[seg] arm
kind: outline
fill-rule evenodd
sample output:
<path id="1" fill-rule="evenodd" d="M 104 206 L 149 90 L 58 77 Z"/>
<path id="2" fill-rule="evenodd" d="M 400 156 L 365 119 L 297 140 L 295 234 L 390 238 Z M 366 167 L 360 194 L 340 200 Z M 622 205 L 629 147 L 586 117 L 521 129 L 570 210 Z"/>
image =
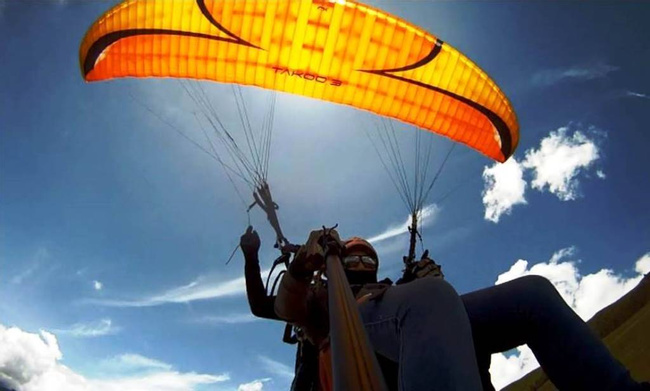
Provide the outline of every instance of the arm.
<path id="1" fill-rule="evenodd" d="M 280 282 L 277 298 L 274 305 L 275 313 L 282 319 L 290 323 L 303 327 L 308 326 L 308 305 L 310 293 L 309 286 L 311 278 L 311 274 L 302 273 L 296 269 L 294 260 Z"/>
<path id="2" fill-rule="evenodd" d="M 252 314 L 258 317 L 277 320 L 281 319 L 276 314 L 274 310 L 275 296 L 267 296 L 261 275 L 258 253 L 260 245 L 260 241 L 259 237 L 252 227 L 248 227 L 247 231 L 241 238 L 240 243 L 245 261 L 245 275 L 247 298 Z"/>
<path id="3" fill-rule="evenodd" d="M 275 311 L 278 316 L 286 321 L 299 326 L 306 330 L 310 329 L 314 326 L 310 320 L 312 317 L 309 312 L 310 301 L 314 298 L 310 288 L 311 280 L 315 271 L 321 268 L 324 262 L 323 250 L 319 243 L 323 233 L 321 230 L 311 232 L 306 244 L 300 248 L 282 279 L 275 304 Z"/>
<path id="4" fill-rule="evenodd" d="M 324 335 L 327 335 L 328 323 L 327 305 L 328 301 L 326 290 L 313 291 L 311 282 L 315 271 L 324 269 L 326 248 L 333 244 L 343 249 L 343 245 L 336 230 L 332 229 L 324 229 L 312 231 L 305 245 L 301 246 L 287 272 L 283 277 L 275 304 L 276 314 L 287 321 L 303 328 L 308 335 L 314 336 L 325 329 Z"/>

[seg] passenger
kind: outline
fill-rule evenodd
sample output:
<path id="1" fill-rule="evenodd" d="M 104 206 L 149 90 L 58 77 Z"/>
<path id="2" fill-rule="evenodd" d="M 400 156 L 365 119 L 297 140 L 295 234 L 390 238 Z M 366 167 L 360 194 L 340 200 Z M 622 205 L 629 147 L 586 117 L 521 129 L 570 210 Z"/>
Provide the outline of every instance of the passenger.
<path id="1" fill-rule="evenodd" d="M 363 298 L 359 308 L 367 333 L 375 351 L 398 365 L 398 386 L 400 390 L 493 390 L 489 374 L 490 354 L 511 349 L 522 344 L 528 344 L 552 382 L 561 390 L 646 390 L 648 385 L 635 382 L 624 367 L 612 357 L 607 349 L 591 330 L 567 305 L 550 282 L 542 277 L 530 276 L 460 296 L 449 283 L 440 278 L 425 277 L 397 286 L 377 282 L 378 255 L 369 243 L 356 237 L 346 243 L 341 242 L 335 230 L 329 234 L 336 246 L 345 249 L 342 260 L 346 275 L 357 298 Z M 283 277 L 275 303 L 275 312 L 281 318 L 301 327 L 314 346 L 322 346 L 329 335 L 326 286 L 315 286 L 311 283 L 313 274 L 324 267 L 324 250 L 319 244 L 324 231 L 313 231 Z"/>

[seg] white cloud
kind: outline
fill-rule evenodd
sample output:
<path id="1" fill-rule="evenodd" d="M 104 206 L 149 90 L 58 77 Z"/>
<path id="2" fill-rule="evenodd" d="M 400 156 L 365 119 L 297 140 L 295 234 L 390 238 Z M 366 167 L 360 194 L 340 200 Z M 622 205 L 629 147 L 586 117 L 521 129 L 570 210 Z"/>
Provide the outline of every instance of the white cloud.
<path id="1" fill-rule="evenodd" d="M 89 386 L 86 390 L 91 391 L 177 391 L 194 390 L 197 386 L 204 385 L 214 384 L 229 380 L 228 375 L 216 375 L 198 374 L 193 372 L 187 373 L 182 373 L 175 371 L 166 371 L 138 376 L 106 380 L 89 380 Z"/>
<path id="2" fill-rule="evenodd" d="M 39 265 L 38 263 L 33 263 L 26 269 L 19 274 L 15 276 L 10 281 L 14 284 L 20 284 L 22 283 L 24 279 L 28 278 L 30 276 L 38 269 Z"/>
<path id="3" fill-rule="evenodd" d="M 517 354 L 508 356 L 504 354 L 493 354 L 491 360 L 490 372 L 493 385 L 498 390 L 506 386 L 512 382 L 520 378 L 525 374 L 530 372 L 540 366 L 539 365 L 532 351 L 526 344 L 517 349 Z"/>
<path id="4" fill-rule="evenodd" d="M 390 226 L 382 232 L 367 239 L 373 245 L 386 240 L 408 233 L 408 228 L 411 224 L 411 216 L 408 216 L 403 224 L 393 225 Z M 432 204 L 421 209 L 418 215 L 418 227 L 425 227 L 432 224 L 440 210 L 439 206 Z"/>
<path id="5" fill-rule="evenodd" d="M 482 194 L 485 208 L 485 219 L 497 223 L 503 214 L 509 214 L 515 205 L 527 203 L 524 196 L 527 184 L 523 178 L 523 171 L 522 166 L 518 163 L 514 157 L 512 157 L 504 163 L 497 163 L 491 167 L 485 167 L 483 173 L 483 178 L 485 182 L 485 187 Z"/>
<path id="6" fill-rule="evenodd" d="M 564 248 L 559 250 L 554 253 L 549 261 L 550 264 L 556 264 L 561 260 L 572 256 L 576 254 L 576 250 L 575 246 L 569 246 L 571 247 Z M 497 279 L 497 284 L 499 283 Z"/>
<path id="7" fill-rule="evenodd" d="M 0 384 L 6 383 L 9 387 L 18 389 L 22 385 L 27 384 L 35 377 L 41 376 L 56 367 L 56 362 L 62 358 L 56 338 L 53 334 L 43 331 L 38 334 L 24 332 L 16 327 L 7 328 L 0 324 L 0 367 Z"/>
<path id="8" fill-rule="evenodd" d="M 640 274 L 645 274 L 650 273 L 650 252 L 648 252 L 640 258 L 637 261 L 635 265 L 635 271 Z"/>
<path id="9" fill-rule="evenodd" d="M 600 310 L 617 300 L 636 286 L 642 278 L 642 273 L 650 271 L 650 252 L 644 255 L 635 262 L 635 269 L 638 274 L 631 277 L 620 276 L 607 268 L 588 275 L 581 275 L 577 266 L 580 261 L 575 259 L 575 247 L 569 247 L 555 252 L 549 261 L 535 264 L 529 267 L 529 261 L 518 259 L 509 270 L 499 275 L 495 284 L 499 284 L 528 275 L 540 275 L 551 281 L 563 298 L 582 319 L 588 320 Z M 497 389 L 507 385 L 539 366 L 530 349 L 526 345 L 516 349 L 516 353 L 508 356 L 501 354 L 492 355 L 492 364 L 490 370 L 493 382 Z"/>
<path id="10" fill-rule="evenodd" d="M 588 175 L 600 157 L 600 150 L 594 137 L 587 137 L 584 131 L 577 130 L 570 134 L 569 127 L 564 127 L 552 132 L 541 141 L 538 149 L 532 148 L 526 151 L 524 160 L 519 164 L 513 156 L 503 164 L 495 163 L 492 167 L 485 166 L 483 174 L 484 183 L 483 198 L 483 203 L 485 207 L 485 219 L 497 223 L 504 214 L 510 214 L 514 206 L 520 204 L 527 204 L 525 197 L 525 191 L 528 184 L 525 178 L 529 173 L 532 177 L 531 184 L 532 188 L 542 192 L 547 191 L 555 195 L 561 200 L 565 201 L 574 200 L 580 196 L 579 181 L 580 176 Z M 591 126 L 585 131 L 596 136 L 601 133 Z M 596 170 L 595 175 L 601 179 L 605 179 L 607 175 L 601 170 Z"/>
<path id="11" fill-rule="evenodd" d="M 540 86 L 550 86 L 561 82 L 576 81 L 587 81 L 606 77 L 610 73 L 618 70 L 620 68 L 601 62 L 580 66 L 574 66 L 566 68 L 561 68 L 545 70 L 535 73 L 532 79 L 533 84 Z"/>
<path id="12" fill-rule="evenodd" d="M 242 384 L 240 384 L 237 390 L 238 391 L 259 391 L 263 390 L 263 383 L 271 380 L 270 378 L 266 378 L 264 379 L 255 380 L 253 381 L 248 383 Z"/>
<path id="13" fill-rule="evenodd" d="M 93 282 L 93 288 L 98 291 L 102 289 L 103 288 L 103 284 L 99 281 L 95 280 Z"/>
<path id="14" fill-rule="evenodd" d="M 218 375 L 198 374 L 193 372 L 183 373 L 173 370 L 170 365 L 138 355 L 123 355 L 114 360 L 121 368 L 130 370 L 130 375 L 103 379 L 91 379 L 80 375 L 60 363 L 62 356 L 56 338 L 53 334 L 43 331 L 38 334 L 26 332 L 15 327 L 7 328 L 0 324 L 0 384 L 21 391 L 155 391 L 186 391 L 193 390 L 200 385 L 214 384 L 228 380 L 228 375 Z"/>
<path id="15" fill-rule="evenodd" d="M 408 238 L 397 238 L 381 242 L 378 244 L 373 244 L 373 246 L 380 258 L 379 269 L 381 273 L 389 273 L 397 270 L 391 270 L 397 268 L 401 271 L 402 265 L 402 258 L 401 258 L 408 249 Z"/>
<path id="16" fill-rule="evenodd" d="M 121 330 L 121 328 L 114 326 L 111 319 L 102 319 L 98 321 L 87 323 L 79 323 L 75 324 L 68 329 L 62 329 L 52 330 L 57 333 L 66 335 L 70 335 L 74 337 L 96 337 L 115 334 Z"/>
<path id="17" fill-rule="evenodd" d="M 373 245 L 378 254 L 380 259 L 379 268 L 379 275 L 396 279 L 402 276 L 403 269 L 403 261 L 402 257 L 406 255 L 406 251 L 408 251 L 409 239 L 407 236 L 403 236 L 381 242 Z M 473 229 L 468 226 L 460 226 L 458 227 L 445 229 L 444 232 L 437 232 L 435 235 L 435 247 L 437 251 L 450 246 L 452 247 L 458 243 L 463 241 L 472 233 Z M 423 244 L 425 248 L 429 247 L 426 241 Z M 419 244 L 416 253 L 421 250 Z"/>
<path id="18" fill-rule="evenodd" d="M 650 99 L 650 95 L 649 97 L 647 94 L 631 91 L 626 91 L 626 96 L 633 97 L 635 97 L 645 99 Z"/>
<path id="19" fill-rule="evenodd" d="M 262 365 L 263 369 L 271 374 L 279 376 L 289 380 L 292 380 L 294 377 L 294 372 L 293 368 L 265 356 L 259 355 L 258 359 Z"/>
<path id="20" fill-rule="evenodd" d="M 239 314 L 233 314 L 222 316 L 206 316 L 194 319 L 194 323 L 199 323 L 215 325 L 228 324 L 238 324 L 256 322 L 262 319 L 255 316 L 250 313 L 241 313 Z"/>
<path id="21" fill-rule="evenodd" d="M 40 266 L 50 258 L 50 252 L 45 248 L 42 247 L 37 249 L 29 263 L 29 266 L 19 274 L 13 277 L 10 281 L 14 284 L 20 284 L 26 279 L 32 276 L 40 267 Z"/>
<path id="22" fill-rule="evenodd" d="M 571 247 L 556 252 L 549 261 L 535 264 L 530 267 L 528 261 L 519 260 L 506 272 L 499 275 L 495 284 L 499 284 L 528 275 L 541 275 L 550 280 L 567 303 L 585 320 L 591 318 L 596 312 L 615 301 L 638 284 L 642 277 L 639 271 L 643 269 L 643 265 L 648 262 L 645 256 L 636 261 L 637 275 L 629 279 L 615 274 L 612 270 L 604 269 L 588 275 L 582 276 L 577 267 L 579 260 L 570 259 L 575 256 L 575 249 Z"/>
<path id="23" fill-rule="evenodd" d="M 212 299 L 232 296 L 236 296 L 245 294 L 245 279 L 243 276 L 234 279 L 223 281 L 216 281 L 211 278 L 200 278 L 188 284 L 168 290 L 160 294 L 147 297 L 128 300 L 106 299 L 86 299 L 83 303 L 106 306 L 117 307 L 145 307 L 154 306 L 172 303 L 187 303 L 192 301 Z M 266 277 L 268 270 L 262 271 L 262 278 Z"/>
<path id="24" fill-rule="evenodd" d="M 569 135 L 567 126 L 553 132 L 541 141 L 539 149 L 531 149 L 526 152 L 526 157 L 521 166 L 533 171 L 532 187 L 541 191 L 546 189 L 562 200 L 573 200 L 579 196 L 579 186 L 578 175 L 583 171 L 589 169 L 600 156 L 599 149 L 595 142 L 580 131 L 575 131 L 573 135 Z"/>
<path id="25" fill-rule="evenodd" d="M 172 369 L 172 366 L 166 363 L 146 357 L 141 355 L 135 354 L 122 354 L 124 355 L 117 356 L 109 361 L 116 364 L 120 367 L 134 368 L 159 369 L 168 370 Z"/>
<path id="26" fill-rule="evenodd" d="M 259 391 L 263 390 L 263 383 L 260 381 L 255 381 L 248 383 L 239 385 L 238 390 L 239 391 Z"/>
<path id="27" fill-rule="evenodd" d="M 174 368 L 170 364 L 137 354 L 128 353 L 102 360 L 98 363 L 97 372 L 102 374 L 103 376 L 110 375 L 114 377 L 118 377 L 131 376 L 140 373 L 148 373 L 162 371 L 170 371 Z"/>

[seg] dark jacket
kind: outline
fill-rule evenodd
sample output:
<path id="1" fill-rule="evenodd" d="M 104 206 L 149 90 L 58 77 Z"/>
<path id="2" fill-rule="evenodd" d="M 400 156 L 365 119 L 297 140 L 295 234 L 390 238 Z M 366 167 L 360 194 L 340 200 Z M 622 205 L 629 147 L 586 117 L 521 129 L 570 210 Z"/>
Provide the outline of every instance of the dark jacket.
<path id="1" fill-rule="evenodd" d="M 261 275 L 258 254 L 245 256 L 245 276 L 247 297 L 250 309 L 255 316 L 268 319 L 279 320 L 283 320 L 276 314 L 274 307 L 277 296 L 267 295 Z M 291 391 L 319 391 L 318 376 L 318 349 L 307 341 L 299 341 L 297 348 L 295 366 L 295 376 L 291 387 Z"/>

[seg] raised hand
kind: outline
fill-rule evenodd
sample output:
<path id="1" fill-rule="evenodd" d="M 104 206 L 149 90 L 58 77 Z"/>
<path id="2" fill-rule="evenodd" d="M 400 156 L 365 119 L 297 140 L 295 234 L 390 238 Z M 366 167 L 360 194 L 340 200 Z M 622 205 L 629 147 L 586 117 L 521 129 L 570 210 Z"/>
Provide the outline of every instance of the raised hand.
<path id="1" fill-rule="evenodd" d="M 252 226 L 248 226 L 246 232 L 241 236 L 240 241 L 240 246 L 245 256 L 252 256 L 256 255 L 259 250 L 261 243 L 259 236 Z"/>

